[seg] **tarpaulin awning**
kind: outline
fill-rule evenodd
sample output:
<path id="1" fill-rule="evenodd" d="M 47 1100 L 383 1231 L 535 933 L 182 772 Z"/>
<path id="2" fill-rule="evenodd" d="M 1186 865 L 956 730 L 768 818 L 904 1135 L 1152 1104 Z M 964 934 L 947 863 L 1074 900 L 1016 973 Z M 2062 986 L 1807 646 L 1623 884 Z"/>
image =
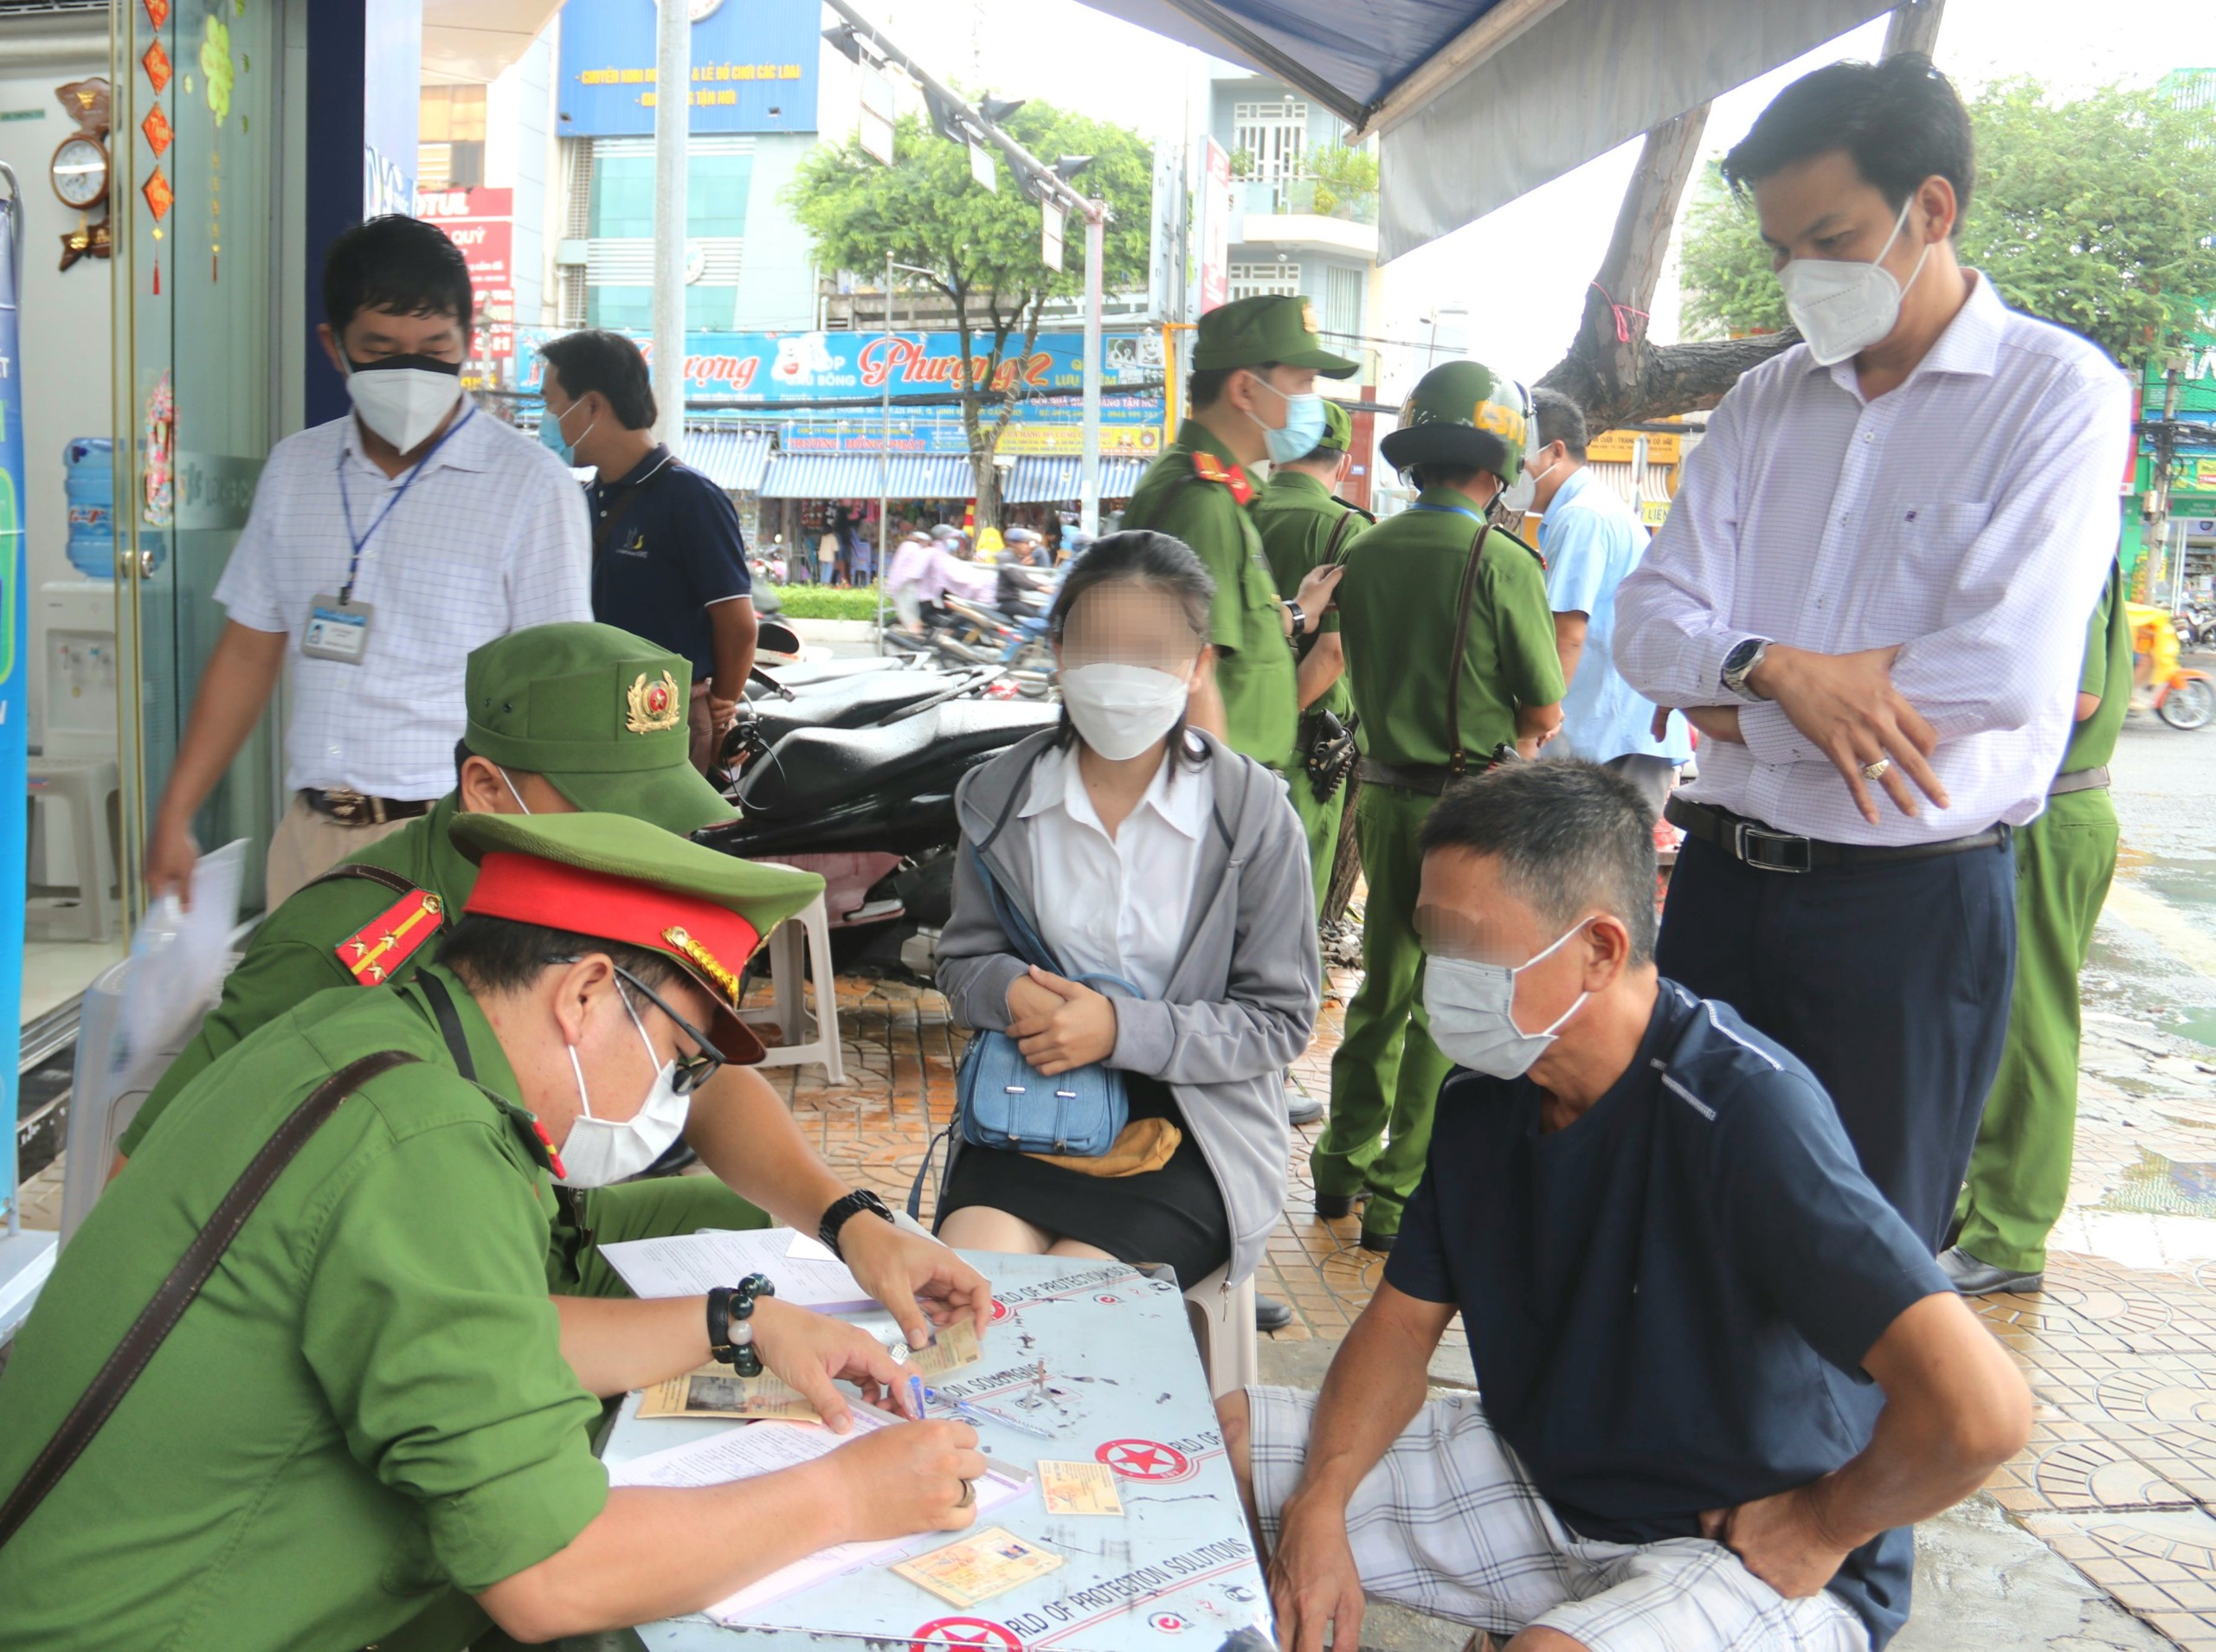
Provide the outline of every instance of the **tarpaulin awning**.
<path id="1" fill-rule="evenodd" d="M 1076 503 L 1080 498 L 1080 460 L 1073 456 L 1019 456 L 1002 490 L 1003 502 L 1009 504 Z M 1133 492 L 1148 461 L 1137 458 L 1102 456 L 1099 462 L 1099 497 L 1104 499 L 1128 498 Z"/>
<path id="2" fill-rule="evenodd" d="M 1892 9 L 1894 0 L 1369 0 L 1356 7 L 1340 0 L 1087 0 L 1089 4 L 1212 54 L 1241 62 L 1307 93 L 1365 132 L 1381 132 L 1380 258 L 1389 259 L 1453 230 L 1632 138 Z"/>
<path id="3" fill-rule="evenodd" d="M 759 491 L 762 498 L 867 499 L 880 496 L 900 500 L 947 500 L 974 498 L 974 482 L 969 458 L 963 456 L 897 454 L 890 460 L 889 479 L 881 469 L 880 455 L 871 453 L 777 453 L 771 460 Z"/>
<path id="4" fill-rule="evenodd" d="M 708 476 L 720 488 L 731 492 L 759 492 L 772 454 L 773 433 L 766 428 L 724 425 L 688 427 L 683 456 L 686 464 Z"/>

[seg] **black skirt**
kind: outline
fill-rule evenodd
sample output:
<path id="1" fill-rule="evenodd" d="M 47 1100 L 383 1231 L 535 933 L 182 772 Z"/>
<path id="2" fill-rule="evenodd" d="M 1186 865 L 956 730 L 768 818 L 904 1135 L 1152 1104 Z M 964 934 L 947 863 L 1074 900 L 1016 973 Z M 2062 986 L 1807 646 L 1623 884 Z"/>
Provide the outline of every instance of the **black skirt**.
<path id="1" fill-rule="evenodd" d="M 1125 1073 L 1131 1119 L 1165 1118 L 1181 1129 L 1182 1140 L 1169 1162 L 1159 1170 L 1121 1177 L 1094 1177 L 1018 1152 L 963 1144 L 939 1203 L 937 1222 L 961 1207 L 984 1206 L 1006 1212 L 1056 1236 L 1096 1247 L 1126 1263 L 1166 1263 L 1175 1269 L 1181 1289 L 1189 1289 L 1227 1263 L 1231 1249 L 1230 1225 L 1222 1196 L 1169 1087 L 1158 1079 Z"/>

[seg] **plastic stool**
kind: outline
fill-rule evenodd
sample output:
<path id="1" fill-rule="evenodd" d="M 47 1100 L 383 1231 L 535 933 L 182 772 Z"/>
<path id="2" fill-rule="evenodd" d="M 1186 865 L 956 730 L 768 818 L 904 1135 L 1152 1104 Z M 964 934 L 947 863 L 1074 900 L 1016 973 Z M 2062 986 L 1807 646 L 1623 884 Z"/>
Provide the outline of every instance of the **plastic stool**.
<path id="1" fill-rule="evenodd" d="M 782 923 L 771 936 L 767 948 L 774 993 L 774 1009 L 748 1012 L 744 1018 L 750 1025 L 775 1025 L 783 1044 L 765 1051 L 761 1065 L 821 1064 L 830 1085 L 846 1083 L 837 1019 L 836 988 L 825 897 L 820 893 L 803 911 Z M 812 1030 L 805 1001 L 805 976 L 813 972 L 815 1003 Z"/>
<path id="2" fill-rule="evenodd" d="M 1183 1293 L 1189 1319 L 1214 1398 L 1251 1385 L 1259 1380 L 1258 1335 L 1255 1317 L 1255 1289 L 1252 1275 L 1234 1287 L 1227 1284 L 1228 1263 Z"/>
<path id="3" fill-rule="evenodd" d="M 37 756 L 29 759 L 27 772 L 29 795 L 61 800 L 68 809 L 76 882 L 75 904 L 30 905 L 26 910 L 26 930 L 42 938 L 68 938 L 103 943 L 118 933 L 119 909 L 112 882 L 117 863 L 109 819 L 109 800 L 119 789 L 118 766 L 113 758 Z"/>

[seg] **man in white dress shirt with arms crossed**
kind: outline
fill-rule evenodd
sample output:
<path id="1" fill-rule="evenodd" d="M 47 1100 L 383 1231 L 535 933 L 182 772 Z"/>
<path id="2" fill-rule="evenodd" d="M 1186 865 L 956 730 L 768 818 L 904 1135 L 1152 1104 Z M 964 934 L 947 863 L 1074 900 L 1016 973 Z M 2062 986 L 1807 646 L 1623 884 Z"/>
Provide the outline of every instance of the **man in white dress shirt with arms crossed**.
<path id="1" fill-rule="evenodd" d="M 464 673 L 468 653 L 480 644 L 538 623 L 589 620 L 588 521 L 571 475 L 549 451 L 467 401 L 459 375 L 472 337 L 473 294 L 462 254 L 436 227 L 395 215 L 349 228 L 332 241 L 325 264 L 323 345 L 347 381 L 352 412 L 280 441 L 261 471 L 250 517 L 214 594 L 229 617 L 203 675 L 150 838 L 145 876 L 151 892 L 187 889 L 197 853 L 190 824 L 260 717 L 284 672 L 292 690 L 284 749 L 289 803 L 269 847 L 267 897 L 271 909 L 343 858 L 422 813 L 451 788 L 465 719 Z"/>
<path id="2" fill-rule="evenodd" d="M 1713 414 L 1665 528 L 1619 592 L 1614 658 L 1627 680 L 1658 705 L 1683 707 L 1704 735 L 1699 781 L 1668 809 L 1691 836 L 1673 878 L 1658 954 L 1663 974 L 1723 1001 L 1807 1062 L 1832 1095 L 1865 1173 L 1936 1251 L 1942 1244 L 2003 1043 L 2014 955 L 2012 829 L 2037 816 L 2069 734 L 2084 617 L 2097 600 L 2117 534 L 2116 494 L 2129 443 L 2128 390 L 2114 363 L 2078 336 L 2010 311 L 1986 278 L 1959 265 L 1953 244 L 1974 181 L 1970 128 L 1952 87 L 1917 55 L 1830 66 L 1788 87 L 1724 161 L 1725 177 L 1751 195 L 1802 342 L 1744 376 Z"/>

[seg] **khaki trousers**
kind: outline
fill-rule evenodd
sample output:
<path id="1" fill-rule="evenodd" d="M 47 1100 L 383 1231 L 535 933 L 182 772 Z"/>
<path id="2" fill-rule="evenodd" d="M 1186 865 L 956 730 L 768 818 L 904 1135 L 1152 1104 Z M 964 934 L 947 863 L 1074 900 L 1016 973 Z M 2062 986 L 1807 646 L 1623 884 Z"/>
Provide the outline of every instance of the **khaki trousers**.
<path id="1" fill-rule="evenodd" d="M 301 797 L 295 795 L 282 815 L 267 849 L 265 884 L 267 910 L 273 910 L 293 893 L 334 867 L 338 862 L 399 830 L 409 821 L 396 820 L 380 825 L 345 826 L 312 809 Z"/>

